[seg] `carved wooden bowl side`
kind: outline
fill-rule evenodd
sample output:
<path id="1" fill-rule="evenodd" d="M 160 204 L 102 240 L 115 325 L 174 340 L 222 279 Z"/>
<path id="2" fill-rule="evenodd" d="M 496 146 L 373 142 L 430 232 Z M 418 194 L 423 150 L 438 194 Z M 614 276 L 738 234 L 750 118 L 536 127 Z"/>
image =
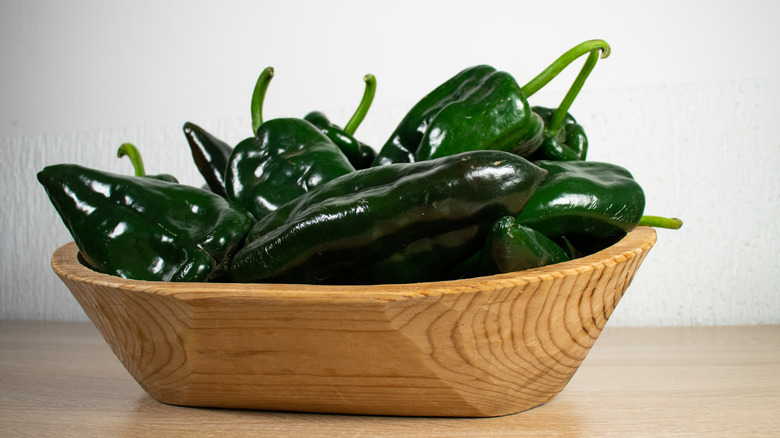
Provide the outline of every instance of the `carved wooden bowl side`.
<path id="1" fill-rule="evenodd" d="M 273 284 L 170 283 L 128 280 L 94 272 L 80 263 L 75 243 L 65 244 L 53 254 L 52 265 L 127 370 L 152 397 L 164 403 L 189 406 L 382 415 L 487 417 L 519 412 L 542 404 L 563 390 L 598 337 L 657 236 L 654 229 L 640 226 L 614 245 L 598 253 L 576 260 L 526 271 L 465 280 L 397 285 L 357 286 L 324 286 Z"/>

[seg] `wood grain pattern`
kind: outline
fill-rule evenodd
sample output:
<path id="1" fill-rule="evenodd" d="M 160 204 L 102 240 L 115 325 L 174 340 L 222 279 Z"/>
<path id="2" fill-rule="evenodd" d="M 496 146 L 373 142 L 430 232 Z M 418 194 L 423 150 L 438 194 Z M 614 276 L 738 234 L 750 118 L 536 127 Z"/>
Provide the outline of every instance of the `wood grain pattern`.
<path id="1" fill-rule="evenodd" d="M 592 346 L 656 238 L 655 230 L 641 226 L 615 245 L 597 254 L 565 263 L 517 273 L 448 282 L 373 286 L 331 286 L 168 283 L 133 281 L 95 273 L 78 263 L 75 243 L 58 248 L 52 259 L 53 268 L 71 291 L 126 369 L 151 396 L 162 402 L 177 405 L 292 411 L 419 416 L 496 416 L 522 411 L 546 402 L 566 386 Z"/>
<path id="2" fill-rule="evenodd" d="M 780 365 L 780 326 L 615 327 L 610 322 L 565 390 L 543 406 L 513 415 L 490 418 L 383 417 L 179 407 L 160 403 L 147 395 L 121 365 L 92 324 L 32 321 L 0 321 L 0 436 L 7 437 L 255 437 L 513 437 L 777 437 L 780 426 L 780 383 L 776 373 Z"/>

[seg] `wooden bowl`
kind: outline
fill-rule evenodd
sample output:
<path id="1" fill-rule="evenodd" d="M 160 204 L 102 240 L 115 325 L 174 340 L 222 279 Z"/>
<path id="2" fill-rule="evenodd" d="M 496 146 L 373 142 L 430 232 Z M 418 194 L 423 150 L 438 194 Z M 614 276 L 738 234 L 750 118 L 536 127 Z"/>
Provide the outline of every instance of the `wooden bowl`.
<path id="1" fill-rule="evenodd" d="M 72 242 L 57 249 L 52 258 L 53 269 L 68 287 L 126 369 L 151 396 L 163 403 L 188 406 L 379 415 L 488 417 L 520 412 L 548 401 L 565 387 L 597 338 L 657 237 L 654 228 L 639 227 L 613 246 L 581 259 L 520 272 L 456 281 L 395 285 L 359 286 L 322 286 L 275 284 L 168 283 L 128 280 L 95 272 L 79 263 L 77 246 Z"/>

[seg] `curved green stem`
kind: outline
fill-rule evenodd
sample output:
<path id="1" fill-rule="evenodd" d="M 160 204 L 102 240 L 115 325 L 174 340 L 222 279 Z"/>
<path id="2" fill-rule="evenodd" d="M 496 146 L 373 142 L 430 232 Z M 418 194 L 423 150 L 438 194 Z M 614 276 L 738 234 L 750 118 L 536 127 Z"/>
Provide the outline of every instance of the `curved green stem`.
<path id="1" fill-rule="evenodd" d="M 117 152 L 117 157 L 121 158 L 122 157 L 127 156 L 130 160 L 134 168 L 135 176 L 144 176 L 146 175 L 142 158 L 140 153 L 134 145 L 130 143 L 123 143 L 119 148 Z"/>
<path id="2" fill-rule="evenodd" d="M 534 78 L 522 87 L 522 92 L 527 99 L 541 89 L 576 59 L 583 55 L 597 50 L 601 52 L 601 58 L 607 58 L 611 51 L 610 46 L 603 40 L 589 40 L 578 45 L 569 50 L 562 55 L 549 66 Z"/>
<path id="3" fill-rule="evenodd" d="M 657 228 L 674 229 L 678 229 L 682 227 L 683 221 L 679 219 L 675 218 L 668 218 L 657 216 L 652 216 L 646 215 L 641 218 L 638 225 L 643 226 L 648 226 Z"/>
<path id="4" fill-rule="evenodd" d="M 376 89 L 376 79 L 372 74 L 368 74 L 363 77 L 366 85 L 363 97 L 358 107 L 353 115 L 345 126 L 344 131 L 352 136 L 365 117 L 373 101 Z"/>
<path id="5" fill-rule="evenodd" d="M 267 67 L 261 73 L 256 83 L 252 97 L 251 104 L 252 128 L 255 134 L 263 121 L 262 114 L 263 104 L 269 84 L 274 75 L 274 69 L 271 67 Z"/>
<path id="6" fill-rule="evenodd" d="M 571 106 L 584 85 L 587 78 L 594 68 L 599 58 L 599 50 L 595 50 L 590 53 L 579 74 L 575 80 L 561 103 L 556 109 L 546 130 L 553 135 L 556 133 L 562 124 Z"/>

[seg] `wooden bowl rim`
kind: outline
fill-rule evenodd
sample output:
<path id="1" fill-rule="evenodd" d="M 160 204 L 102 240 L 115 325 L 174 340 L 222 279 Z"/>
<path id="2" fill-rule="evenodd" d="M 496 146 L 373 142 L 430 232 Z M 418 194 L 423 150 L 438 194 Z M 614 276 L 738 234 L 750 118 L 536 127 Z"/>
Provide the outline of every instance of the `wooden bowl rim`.
<path id="1" fill-rule="evenodd" d="M 170 282 L 133 280 L 97 272 L 83 265 L 78 259 L 78 249 L 74 241 L 62 245 L 53 253 L 51 264 L 56 274 L 62 278 L 77 282 L 113 288 L 174 296 L 181 299 L 237 296 L 242 297 L 278 297 L 285 298 L 290 296 L 329 299 L 383 300 L 456 293 L 503 288 L 507 286 L 519 285 L 578 274 L 602 267 L 622 263 L 650 249 L 655 243 L 657 238 L 655 228 L 639 226 L 615 244 L 599 252 L 574 260 L 527 270 L 489 276 L 446 281 L 400 284 L 366 285 L 321 285 L 254 283 L 218 283 Z"/>

